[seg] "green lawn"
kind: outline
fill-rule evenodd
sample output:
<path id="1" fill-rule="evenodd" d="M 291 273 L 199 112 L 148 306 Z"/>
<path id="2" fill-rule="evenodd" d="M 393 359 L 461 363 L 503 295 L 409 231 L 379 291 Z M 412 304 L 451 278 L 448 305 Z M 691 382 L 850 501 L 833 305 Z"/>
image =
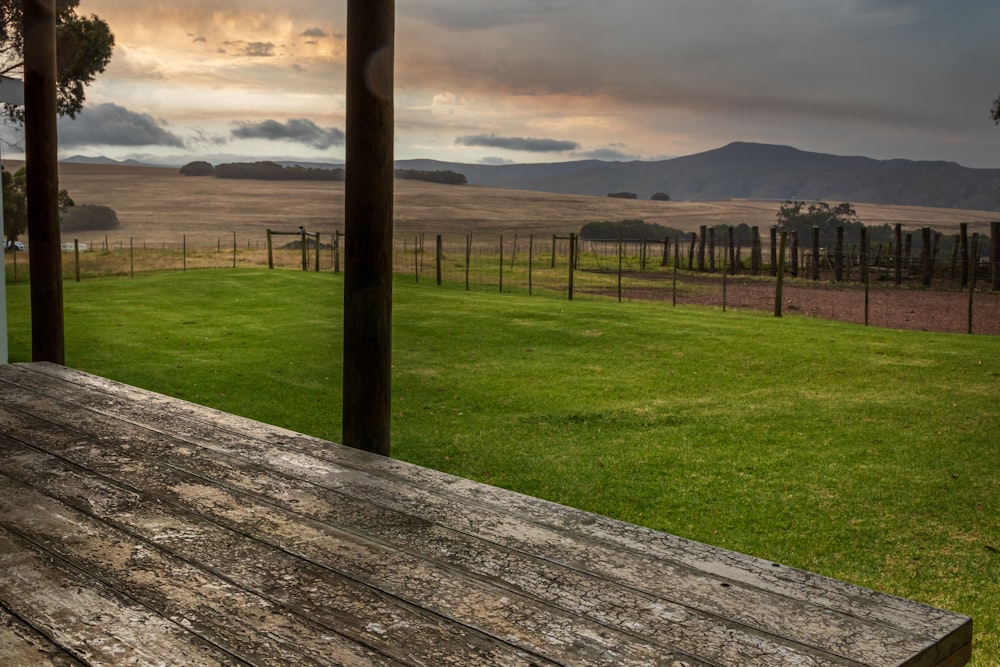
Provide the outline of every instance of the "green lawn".
<path id="1" fill-rule="evenodd" d="M 1000 664 L 1000 338 L 882 330 L 793 316 L 779 319 L 757 313 L 582 298 L 501 294 L 398 280 L 394 297 L 393 455 L 402 459 L 850 581 L 970 615 L 976 620 L 976 666 Z M 65 284 L 67 362 L 70 366 L 337 441 L 340 437 L 341 276 L 324 273 L 223 269 L 85 281 Z M 26 285 L 8 285 L 12 361 L 30 358 Z"/>

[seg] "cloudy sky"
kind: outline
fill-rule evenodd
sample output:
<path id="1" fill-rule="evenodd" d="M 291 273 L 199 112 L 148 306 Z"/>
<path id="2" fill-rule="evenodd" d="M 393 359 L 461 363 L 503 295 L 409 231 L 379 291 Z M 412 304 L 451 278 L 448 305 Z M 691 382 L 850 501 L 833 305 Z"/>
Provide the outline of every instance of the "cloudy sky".
<path id="1" fill-rule="evenodd" d="M 834 154 L 953 161 L 970 166 L 1000 168 L 1000 130 L 989 117 L 990 104 L 1000 92 L 1000 2 L 993 0 L 512 0 L 396 0 L 396 157 L 491 163 L 559 161 L 594 157 L 611 160 L 656 159 L 692 154 L 737 141 L 773 143 Z M 334 161 L 344 159 L 346 0 L 81 0 L 80 11 L 107 19 L 118 41 L 110 67 L 87 92 L 87 107 L 76 120 L 60 122 L 61 155 L 85 154 L 153 160 L 287 158 Z"/>

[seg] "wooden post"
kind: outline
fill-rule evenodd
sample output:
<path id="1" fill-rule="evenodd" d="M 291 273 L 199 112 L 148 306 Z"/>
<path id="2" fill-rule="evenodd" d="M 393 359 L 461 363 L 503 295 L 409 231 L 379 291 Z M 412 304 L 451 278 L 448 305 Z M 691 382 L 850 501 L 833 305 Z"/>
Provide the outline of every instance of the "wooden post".
<path id="1" fill-rule="evenodd" d="M 573 301 L 574 291 L 574 273 L 576 257 L 575 258 L 576 246 L 576 235 L 571 232 L 569 242 L 570 245 L 569 250 L 570 254 L 569 261 L 568 290 L 568 299 Z"/>
<path id="2" fill-rule="evenodd" d="M 922 284 L 926 287 L 931 286 L 933 277 L 933 268 L 932 239 L 930 227 L 923 227 L 921 231 L 922 235 L 921 244 Z"/>
<path id="3" fill-rule="evenodd" d="M 529 296 L 532 295 L 533 281 L 533 234 L 529 234 L 528 266 L 528 292 Z"/>
<path id="4" fill-rule="evenodd" d="M 870 299 L 870 284 L 869 261 L 869 236 L 867 228 L 862 226 L 860 232 L 860 268 L 861 278 L 864 285 L 865 294 L 864 301 L 864 323 L 867 327 L 869 323 Z"/>
<path id="5" fill-rule="evenodd" d="M 812 229 L 812 279 L 817 282 L 820 278 L 819 267 L 820 239 L 820 231 L 818 226 L 814 226 Z"/>
<path id="6" fill-rule="evenodd" d="M 709 271 L 714 273 L 716 269 L 716 250 L 715 227 L 707 228 L 708 236 L 708 249 Z"/>
<path id="7" fill-rule="evenodd" d="M 1000 291 L 1000 222 L 995 221 L 991 223 L 991 250 L 990 254 L 991 262 L 992 286 L 992 291 Z"/>
<path id="8" fill-rule="evenodd" d="M 555 269 L 556 259 L 556 248 L 557 236 L 553 233 L 552 241 L 551 264 L 551 268 Z"/>
<path id="9" fill-rule="evenodd" d="M 502 294 L 503 288 L 503 235 L 500 235 L 499 246 L 499 290 Z"/>
<path id="10" fill-rule="evenodd" d="M 234 230 L 233 235 L 233 267 L 235 270 L 237 263 L 237 234 Z"/>
<path id="11" fill-rule="evenodd" d="M 774 317 L 782 317 L 783 282 L 784 278 L 785 251 L 787 238 L 787 231 L 781 231 L 780 236 L 780 246 L 778 252 L 776 272 L 776 288 L 774 308 Z"/>
<path id="12" fill-rule="evenodd" d="M 677 293 L 678 271 L 680 261 L 679 250 L 679 236 L 675 236 L 674 243 L 674 257 L 673 270 L 672 293 L 672 306 L 676 306 L 677 302 Z"/>
<path id="13" fill-rule="evenodd" d="M 797 278 L 799 271 L 799 245 L 798 232 L 793 229 L 790 233 L 791 257 L 791 266 L 790 273 L 793 278 Z"/>
<path id="14" fill-rule="evenodd" d="M 75 268 L 75 282 L 79 283 L 81 279 L 80 268 L 79 243 L 78 239 L 74 239 L 74 246 Z"/>
<path id="15" fill-rule="evenodd" d="M 697 235 L 696 231 L 691 233 L 689 248 L 688 253 L 688 271 L 694 270 L 694 262 L 695 252 L 697 240 Z"/>
<path id="16" fill-rule="evenodd" d="M 266 231 L 267 254 L 268 258 L 268 269 L 274 269 L 273 256 L 272 232 L 269 228 Z"/>
<path id="17" fill-rule="evenodd" d="M 347 41 L 347 119 L 345 197 L 345 254 L 343 380 L 343 445 L 388 456 L 390 451 L 392 269 L 393 185 L 393 61 L 395 0 L 348 0 Z"/>
<path id="18" fill-rule="evenodd" d="M 471 257 L 472 235 L 467 233 L 466 241 L 465 264 L 465 288 L 468 292 L 470 288 L 470 271 Z"/>
<path id="19" fill-rule="evenodd" d="M 186 233 L 182 237 L 182 270 L 186 272 Z"/>
<path id="20" fill-rule="evenodd" d="M 436 235 L 436 285 L 439 286 L 442 284 L 442 256 L 443 252 L 442 237 L 441 235 Z"/>
<path id="21" fill-rule="evenodd" d="M 699 271 L 705 271 L 706 267 L 706 257 L 707 225 L 701 225 L 699 229 L 697 255 L 697 266 Z"/>
<path id="22" fill-rule="evenodd" d="M 134 244 L 133 237 L 130 236 L 130 277 L 134 279 Z"/>
<path id="23" fill-rule="evenodd" d="M 306 240 L 307 236 L 304 227 L 300 227 L 299 235 L 300 237 L 301 261 L 301 267 L 302 271 L 308 271 L 307 248 Z"/>
<path id="24" fill-rule="evenodd" d="M 315 244 L 314 251 L 314 272 L 319 272 L 320 268 L 320 233 L 316 232 L 314 235 L 314 240 Z"/>
<path id="25" fill-rule="evenodd" d="M 895 226 L 895 246 L 896 250 L 895 257 L 895 284 L 898 286 L 902 284 L 903 269 L 902 258 L 902 235 L 901 224 L 897 223 Z"/>
<path id="26" fill-rule="evenodd" d="M 65 360 L 63 298 L 60 235 L 58 212 L 58 191 L 56 75 L 55 0 L 23 0 L 23 53 L 25 118 L 26 198 L 31 259 L 29 267 L 30 281 L 32 360 L 63 364 Z"/>
<path id="27" fill-rule="evenodd" d="M 978 234 L 973 234 L 972 245 L 969 262 L 966 268 L 969 270 L 968 291 L 968 330 L 969 335 L 973 333 L 974 296 L 976 283 L 976 270 L 978 262 L 979 247 L 978 238 Z"/>
<path id="28" fill-rule="evenodd" d="M 970 256 L 968 244 L 968 223 L 960 223 L 959 244 L 959 265 L 961 273 L 961 287 L 964 288 L 968 286 L 969 272 L 969 258 Z"/>

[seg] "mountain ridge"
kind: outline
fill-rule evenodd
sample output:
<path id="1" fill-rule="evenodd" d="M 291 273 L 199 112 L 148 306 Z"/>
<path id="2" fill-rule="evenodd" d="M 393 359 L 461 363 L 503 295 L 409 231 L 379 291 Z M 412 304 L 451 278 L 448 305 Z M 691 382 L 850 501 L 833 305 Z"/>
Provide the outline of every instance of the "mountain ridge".
<path id="1" fill-rule="evenodd" d="M 492 165 L 450 162 L 430 159 L 396 160 L 396 168 L 424 170 L 451 170 L 464 174 L 471 185 L 578 195 L 604 196 L 613 192 L 635 192 L 640 199 L 648 199 L 656 192 L 666 192 L 673 200 L 706 201 L 729 199 L 762 199 L 866 203 L 1000 211 L 1000 169 L 973 168 L 946 161 L 917 161 L 897 158 L 881 160 L 862 156 L 842 156 L 801 150 L 790 146 L 738 141 L 700 153 L 657 161 L 605 161 L 593 159 L 563 162 Z M 282 160 L 282 164 L 300 164 L 313 167 L 342 165 Z M 68 161 L 93 161 L 102 159 L 74 157 Z"/>

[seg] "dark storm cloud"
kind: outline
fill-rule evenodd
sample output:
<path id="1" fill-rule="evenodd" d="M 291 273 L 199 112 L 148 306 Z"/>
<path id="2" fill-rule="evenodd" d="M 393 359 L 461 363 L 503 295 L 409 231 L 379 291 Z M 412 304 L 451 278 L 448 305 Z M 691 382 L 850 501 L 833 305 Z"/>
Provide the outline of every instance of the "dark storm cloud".
<path id="1" fill-rule="evenodd" d="M 318 38 L 327 37 L 328 35 L 326 32 L 319 28 L 311 28 L 302 32 L 299 36 L 301 37 Z"/>
<path id="2" fill-rule="evenodd" d="M 460 145 L 475 147 L 481 147 L 500 148 L 509 150 L 541 153 L 550 152 L 561 152 L 579 149 L 580 145 L 575 142 L 552 139 L 540 138 L 502 137 L 491 134 L 489 135 L 477 135 L 458 137 L 455 142 Z"/>
<path id="3" fill-rule="evenodd" d="M 184 141 L 166 128 L 166 123 L 158 120 L 147 114 L 134 112 L 116 104 L 108 103 L 85 108 L 75 119 L 60 119 L 58 133 L 60 147 L 92 145 L 127 146 L 139 146 L 152 145 L 178 147 L 184 147 Z"/>
<path id="4" fill-rule="evenodd" d="M 569 0 L 491 0 L 473 3 L 448 0 L 425 0 L 421 2 L 407 5 L 399 9 L 402 16 L 416 18 L 452 30 L 480 30 L 503 26 L 515 25 L 538 21 L 572 8 L 574 3 Z"/>
<path id="5" fill-rule="evenodd" d="M 313 122 L 307 119 L 291 119 L 285 123 L 273 120 L 267 120 L 260 122 L 240 122 L 237 128 L 231 131 L 231 137 L 239 139 L 262 139 L 270 141 L 285 141 L 299 143 L 321 149 L 325 149 L 343 144 L 345 140 L 344 132 L 336 128 L 321 128 Z"/>

